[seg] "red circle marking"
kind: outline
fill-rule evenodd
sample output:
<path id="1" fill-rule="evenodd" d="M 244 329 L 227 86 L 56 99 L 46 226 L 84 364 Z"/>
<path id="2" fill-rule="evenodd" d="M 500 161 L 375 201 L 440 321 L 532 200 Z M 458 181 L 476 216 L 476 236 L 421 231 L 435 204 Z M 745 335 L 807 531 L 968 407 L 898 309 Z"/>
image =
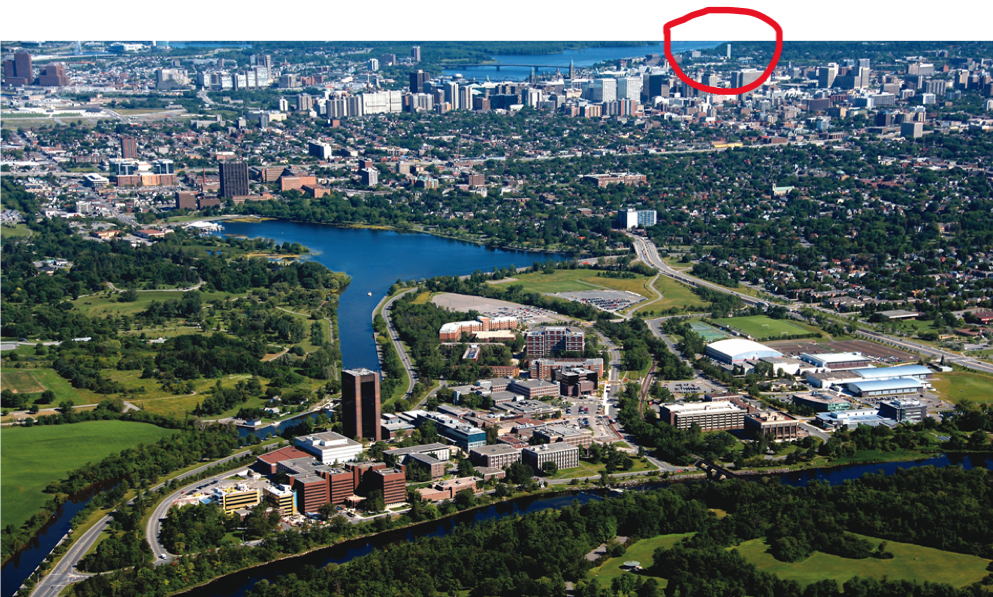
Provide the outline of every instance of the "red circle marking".
<path id="1" fill-rule="evenodd" d="M 739 95 L 756 89 L 769 79 L 777 64 L 781 54 L 783 45 L 783 32 L 781 26 L 774 20 L 768 16 L 758 11 L 750 9 L 733 7 L 708 7 L 690 13 L 666 23 L 663 27 L 665 56 L 677 77 L 691 87 L 704 92 L 722 95 Z M 764 71 L 759 79 L 743 87 L 731 88 L 722 88 L 705 85 L 694 80 L 685 74 L 681 69 L 673 56 L 671 49 L 671 32 L 672 28 L 708 14 L 729 14 L 747 16 L 758 18 L 773 28 L 776 34 L 776 47 L 771 61 Z"/>

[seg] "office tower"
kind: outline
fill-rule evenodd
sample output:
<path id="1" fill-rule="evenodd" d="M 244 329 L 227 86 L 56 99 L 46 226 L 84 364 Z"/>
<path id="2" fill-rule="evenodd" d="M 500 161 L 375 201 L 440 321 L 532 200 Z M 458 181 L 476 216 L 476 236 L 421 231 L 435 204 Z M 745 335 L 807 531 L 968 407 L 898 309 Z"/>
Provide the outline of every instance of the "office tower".
<path id="1" fill-rule="evenodd" d="M 4 69 L 5 83 L 10 86 L 21 86 L 34 84 L 34 77 L 32 67 L 32 59 L 30 54 L 26 52 L 17 52 L 13 59 L 4 60 Z"/>
<path id="2" fill-rule="evenodd" d="M 726 57 L 729 61 L 731 58 L 731 45 L 730 42 L 727 46 L 727 50 Z"/>
<path id="3" fill-rule="evenodd" d="M 731 76 L 731 88 L 738 88 L 743 87 L 752 83 L 760 78 L 762 74 L 762 72 L 755 69 L 746 69 L 738 71 L 732 71 Z"/>
<path id="4" fill-rule="evenodd" d="M 121 136 L 121 146 L 122 158 L 127 159 L 136 159 L 138 156 L 137 145 L 136 138 L 129 136 Z"/>
<path id="5" fill-rule="evenodd" d="M 575 69 L 573 60 L 570 60 L 569 73 L 569 77 L 570 81 L 575 79 Z"/>
<path id="6" fill-rule="evenodd" d="M 830 88 L 834 86 L 834 81 L 838 74 L 838 67 L 836 63 L 830 63 L 824 67 L 818 67 L 817 71 L 818 81 L 818 88 Z"/>
<path id="7" fill-rule="evenodd" d="M 421 50 L 420 46 L 412 46 L 411 51 L 411 57 L 414 62 L 421 62 Z"/>
<path id="8" fill-rule="evenodd" d="M 444 84 L 444 100 L 450 104 L 452 109 L 459 109 L 459 85 L 456 83 L 451 81 Z"/>
<path id="9" fill-rule="evenodd" d="M 192 192 L 175 192 L 175 209 L 187 209 L 194 210 L 198 209 L 196 194 Z"/>
<path id="10" fill-rule="evenodd" d="M 373 71 L 379 71 L 379 60 L 375 58 L 370 58 L 367 63 L 368 70 Z"/>
<path id="11" fill-rule="evenodd" d="M 160 159 L 154 161 L 152 165 L 153 167 L 153 173 L 163 175 L 175 174 L 175 168 L 173 160 L 169 159 Z"/>
<path id="12" fill-rule="evenodd" d="M 421 70 L 416 71 L 418 72 L 410 72 L 410 89 L 411 93 L 425 93 L 425 82 L 429 79 L 428 74 Z"/>
<path id="13" fill-rule="evenodd" d="M 367 439 L 371 441 L 381 441 L 381 428 L 380 424 L 381 412 L 379 377 L 378 373 L 364 368 L 345 370 L 341 372 L 342 397 L 341 404 L 344 435 L 356 440 Z"/>
<path id="14" fill-rule="evenodd" d="M 863 58 L 858 60 L 858 67 L 861 68 L 869 69 L 870 67 L 870 59 L 866 58 Z"/>
<path id="15" fill-rule="evenodd" d="M 625 77 L 617 79 L 617 99 L 626 99 L 640 101 L 642 92 L 643 81 L 641 77 Z"/>
<path id="16" fill-rule="evenodd" d="M 465 110 L 472 110 L 473 106 L 473 95 L 471 87 L 464 85 L 459 87 L 459 108 Z"/>
<path id="17" fill-rule="evenodd" d="M 221 162 L 219 166 L 220 188 L 219 196 L 224 197 L 246 196 L 249 194 L 248 177 L 248 167 L 246 163 L 242 162 Z"/>
<path id="18" fill-rule="evenodd" d="M 63 64 L 51 64 L 46 66 L 42 73 L 39 77 L 38 82 L 39 86 L 56 87 L 66 86 L 70 83 L 65 73 L 65 68 Z"/>
<path id="19" fill-rule="evenodd" d="M 617 80 L 612 78 L 608 79 L 600 78 L 593 81 L 591 100 L 596 103 L 600 103 L 612 101 L 617 99 Z"/>
<path id="20" fill-rule="evenodd" d="M 650 103 L 654 97 L 669 97 L 669 77 L 662 74 L 645 74 L 643 77 L 642 92 L 644 103 Z"/>
<path id="21" fill-rule="evenodd" d="M 378 183 L 378 170 L 373 167 L 368 167 L 360 170 L 360 175 L 363 186 L 376 187 Z"/>

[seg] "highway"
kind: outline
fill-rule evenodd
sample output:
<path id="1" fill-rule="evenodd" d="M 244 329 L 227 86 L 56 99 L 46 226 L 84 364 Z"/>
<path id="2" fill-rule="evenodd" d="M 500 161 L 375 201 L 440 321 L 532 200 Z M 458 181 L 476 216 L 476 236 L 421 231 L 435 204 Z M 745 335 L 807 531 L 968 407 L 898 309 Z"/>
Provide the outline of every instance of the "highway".
<path id="1" fill-rule="evenodd" d="M 35 597 L 57 597 L 65 587 L 90 575 L 78 571 L 76 567 L 82 558 L 98 540 L 103 532 L 109 525 L 112 519 L 112 515 L 106 515 L 80 537 L 76 541 L 51 571 L 38 582 L 31 594 Z M 242 450 L 222 459 L 208 463 L 175 477 L 176 481 L 199 473 L 209 468 L 240 457 L 250 453 L 250 450 Z M 150 540 L 157 564 L 164 561 L 158 558 L 161 551 L 156 552 L 158 527 L 156 523 L 154 541 Z M 171 504 L 174 497 L 170 496 L 160 504 L 153 515 L 152 520 L 158 522 L 158 516 L 163 504 Z M 162 483 L 152 488 L 152 491 L 157 490 L 166 484 Z M 151 532 L 153 527 L 150 521 L 146 532 Z M 224 473 L 222 477 L 230 473 Z"/>

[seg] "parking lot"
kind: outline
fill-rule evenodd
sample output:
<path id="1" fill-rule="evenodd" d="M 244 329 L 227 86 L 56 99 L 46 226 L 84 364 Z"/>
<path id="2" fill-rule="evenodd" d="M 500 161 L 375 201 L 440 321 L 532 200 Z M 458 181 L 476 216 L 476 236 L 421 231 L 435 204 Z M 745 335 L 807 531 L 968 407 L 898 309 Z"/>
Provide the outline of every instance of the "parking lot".
<path id="1" fill-rule="evenodd" d="M 623 291 L 607 290 L 563 292 L 552 295 L 565 299 L 590 305 L 604 311 L 612 312 L 621 310 L 646 300 L 645 298 L 637 294 Z"/>

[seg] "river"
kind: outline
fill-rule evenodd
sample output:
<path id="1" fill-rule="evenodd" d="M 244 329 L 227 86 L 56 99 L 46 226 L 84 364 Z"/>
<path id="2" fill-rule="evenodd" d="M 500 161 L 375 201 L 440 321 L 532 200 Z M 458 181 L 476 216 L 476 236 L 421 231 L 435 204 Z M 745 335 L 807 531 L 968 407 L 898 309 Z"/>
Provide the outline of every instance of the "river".
<path id="1" fill-rule="evenodd" d="M 426 522 L 411 528 L 387 532 L 372 537 L 352 540 L 333 546 L 316 550 L 308 554 L 267 564 L 245 571 L 229 575 L 186 593 L 184 597 L 243 597 L 259 581 L 298 572 L 303 566 L 324 567 L 331 563 L 342 564 L 382 547 L 423 537 L 438 537 L 450 533 L 456 524 L 473 524 L 488 520 L 554 508 L 558 509 L 577 501 L 582 504 L 592 500 L 601 500 L 606 493 L 602 490 L 590 490 L 549 497 L 525 497 L 460 514 L 443 520 Z M 921 461 L 862 465 L 851 465 L 829 469 L 818 469 L 778 475 L 786 485 L 803 486 L 815 479 L 826 481 L 835 486 L 847 480 L 856 479 L 867 473 L 882 471 L 889 476 L 898 470 L 928 465 L 940 466 L 959 465 L 966 469 L 983 467 L 993 471 L 993 455 L 977 456 L 975 464 L 970 456 L 942 456 Z M 653 489 L 651 485 L 634 489 Z"/>
<path id="2" fill-rule="evenodd" d="M 578 49 L 552 54 L 524 55 L 492 55 L 492 59 L 498 63 L 522 65 L 552 65 L 558 67 L 563 76 L 567 76 L 570 61 L 578 68 L 588 67 L 604 61 L 646 56 L 652 54 L 664 56 L 664 43 L 658 43 L 653 45 L 639 46 L 604 47 Z M 461 75 L 466 79 L 501 81 L 520 81 L 529 77 L 531 73 L 530 66 L 501 66 L 499 71 L 493 66 L 443 70 L 443 75 L 448 76 Z M 673 41 L 672 46 L 673 52 L 678 53 L 692 50 L 712 48 L 724 42 L 706 41 L 695 41 L 679 42 Z M 550 69 L 538 70 L 547 73 Z"/>
<path id="3" fill-rule="evenodd" d="M 334 271 L 347 273 L 351 278 L 350 287 L 341 295 L 338 313 L 339 332 L 345 368 L 366 368 L 378 370 L 379 366 L 371 320 L 373 310 L 397 280 L 421 279 L 447 275 L 467 275 L 479 270 L 490 273 L 495 267 L 526 266 L 549 260 L 565 260 L 568 256 L 492 249 L 473 244 L 420 233 L 401 233 L 384 230 L 341 228 L 326 225 L 298 223 L 285 221 L 264 221 L 256 223 L 224 222 L 222 235 L 240 235 L 252 238 L 271 238 L 280 244 L 298 242 L 313 251 L 311 258 Z"/>
<path id="4" fill-rule="evenodd" d="M 75 515 L 85 507 L 97 493 L 113 488 L 117 482 L 109 482 L 91 486 L 72 496 L 56 510 L 52 518 L 29 543 L 27 547 L 18 553 L 0 569 L 0 597 L 11 597 L 28 577 L 49 554 L 70 529 L 70 524 Z"/>

